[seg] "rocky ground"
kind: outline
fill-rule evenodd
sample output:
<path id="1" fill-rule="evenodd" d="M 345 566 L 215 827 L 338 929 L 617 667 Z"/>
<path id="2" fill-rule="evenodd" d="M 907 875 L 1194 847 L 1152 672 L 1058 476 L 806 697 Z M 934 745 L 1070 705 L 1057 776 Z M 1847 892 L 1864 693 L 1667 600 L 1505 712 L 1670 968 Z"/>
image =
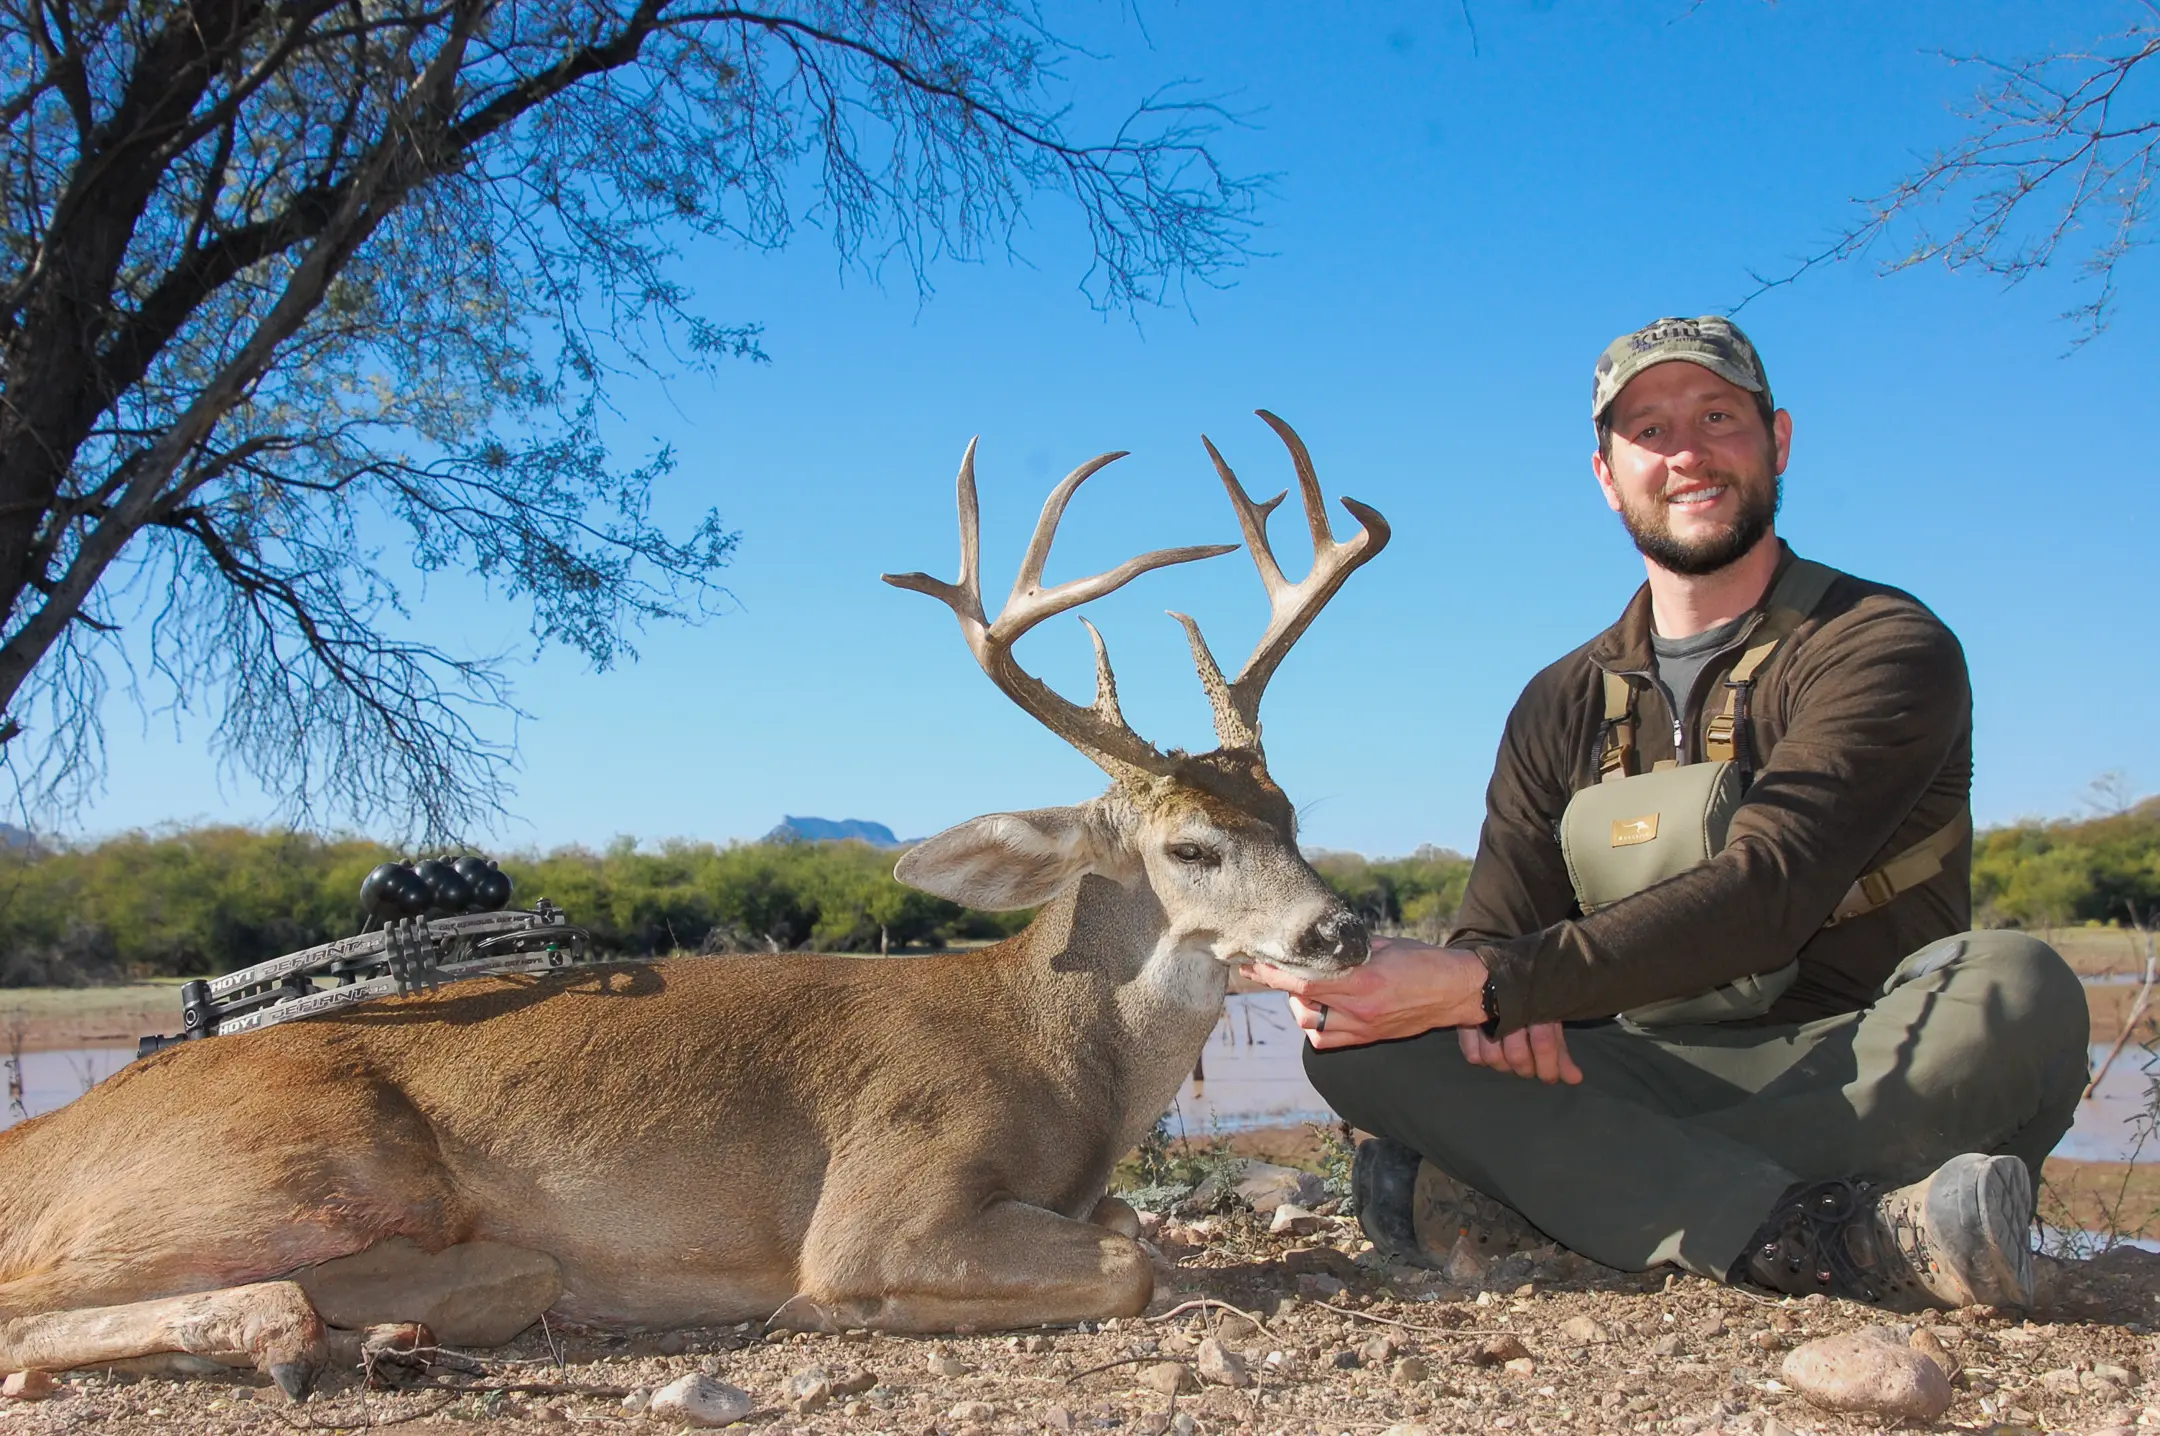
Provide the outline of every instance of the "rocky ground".
<path id="1" fill-rule="evenodd" d="M 1779 1300 L 1676 1274 L 1621 1275 L 1549 1248 L 1436 1272 L 1379 1264 L 1346 1217 L 1310 1216 L 1277 1235 L 1253 1212 L 1151 1221 L 1159 1288 L 1149 1315 L 1087 1327 L 950 1339 L 766 1333 L 754 1326 L 637 1337 L 535 1328 L 512 1346 L 477 1355 L 378 1361 L 370 1384 L 357 1369 L 335 1373 L 300 1406 L 251 1381 L 70 1374 L 42 1401 L 0 1400 L 0 1434 L 345 1431 L 393 1427 L 512 1432 L 680 1429 L 680 1419 L 644 1409 L 669 1384 L 699 1373 L 746 1393 L 742 1431 L 970 1436 L 1041 1431 L 1163 1436 L 1240 1432 L 1522 1431 L 1749 1433 L 1755 1436 L 1880 1430 L 1897 1421 L 1823 1411 L 1790 1387 L 1783 1364 L 1792 1349 L 1817 1338 L 1890 1323 L 1891 1338 L 1930 1348 L 1956 1374 L 1946 1415 L 1908 1430 L 2160 1432 L 2160 1255 L 2122 1248 L 2090 1263 L 2049 1264 L 2041 1308 L 2029 1314 L 1977 1309 L 1918 1322 L 1831 1300 Z"/>

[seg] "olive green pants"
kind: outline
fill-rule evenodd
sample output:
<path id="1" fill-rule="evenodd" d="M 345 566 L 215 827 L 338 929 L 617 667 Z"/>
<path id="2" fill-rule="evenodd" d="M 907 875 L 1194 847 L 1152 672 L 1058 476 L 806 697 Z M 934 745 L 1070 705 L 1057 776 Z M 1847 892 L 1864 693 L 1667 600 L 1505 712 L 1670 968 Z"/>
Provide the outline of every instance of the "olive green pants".
<path id="1" fill-rule="evenodd" d="M 1618 1021 L 1567 1029 L 1568 1047 L 1585 1078 L 1580 1085 L 1548 1084 L 1468 1064 L 1452 1029 L 1365 1047 L 1305 1052 L 1308 1076 L 1337 1112 L 1355 1126 L 1402 1142 L 1454 1177 L 1511 1206 L 1559 1243 L 1609 1266 L 1637 1271 L 1664 1262 L 1722 1280 L 1780 1198 L 1798 1182 L 1842 1178 L 1903 1184 L 1963 1152 L 2014 1154 L 2034 1171 L 2071 1124 L 2089 1068 L 2089 1015 L 2081 983 L 2053 949 L 2021 933 L 1991 930 L 1944 939 L 1906 958 L 1868 1009 L 1798 1025 L 1637 1027 Z"/>

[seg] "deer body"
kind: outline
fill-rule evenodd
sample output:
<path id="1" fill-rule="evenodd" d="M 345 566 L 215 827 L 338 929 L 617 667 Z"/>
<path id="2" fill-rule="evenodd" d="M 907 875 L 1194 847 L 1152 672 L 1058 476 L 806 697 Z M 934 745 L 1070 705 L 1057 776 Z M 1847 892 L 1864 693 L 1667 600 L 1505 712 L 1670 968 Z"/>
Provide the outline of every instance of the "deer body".
<path id="1" fill-rule="evenodd" d="M 1318 605 L 1379 542 L 1327 547 L 1303 586 L 1269 580 L 1279 619 L 1238 684 L 1225 684 L 1187 620 L 1226 746 L 1200 757 L 1157 753 L 1123 727 L 1100 641 L 1098 702 L 1080 711 L 1010 665 L 1009 642 L 1043 616 L 1199 549 L 1144 556 L 1109 577 L 1042 591 L 1038 577 L 1058 512 L 1087 467 L 1054 494 L 1007 613 L 988 623 L 973 592 L 972 463 L 962 469 L 963 585 L 895 580 L 944 590 L 991 677 L 1113 774 L 1113 789 L 1088 804 L 975 818 L 910 850 L 896 870 L 901 880 L 976 907 L 1041 907 L 1024 932 L 982 952 L 890 960 L 799 955 L 667 960 L 487 979 L 171 1049 L 135 1063 L 69 1106 L 0 1134 L 0 1371 L 173 1351 L 253 1363 L 297 1394 L 324 1358 L 323 1306 L 349 1327 L 432 1319 L 414 1306 L 457 1253 L 512 1251 L 540 1281 L 518 1287 L 530 1309 L 486 1313 L 485 1330 L 513 1331 L 546 1310 L 589 1323 L 657 1327 L 767 1319 L 783 1325 L 925 1331 L 1010 1327 L 1139 1313 L 1153 1287 L 1129 1208 L 1104 1196 L 1115 1163 L 1167 1107 L 1218 1018 L 1231 964 L 1248 959 L 1328 971 L 1364 959 L 1364 930 L 1297 854 L 1290 805 L 1264 772 L 1254 715 L 1260 683 Z M 1266 519 L 1223 470 L 1250 539 Z M 1301 449 L 1287 430 L 1311 510 L 1319 496 Z"/>

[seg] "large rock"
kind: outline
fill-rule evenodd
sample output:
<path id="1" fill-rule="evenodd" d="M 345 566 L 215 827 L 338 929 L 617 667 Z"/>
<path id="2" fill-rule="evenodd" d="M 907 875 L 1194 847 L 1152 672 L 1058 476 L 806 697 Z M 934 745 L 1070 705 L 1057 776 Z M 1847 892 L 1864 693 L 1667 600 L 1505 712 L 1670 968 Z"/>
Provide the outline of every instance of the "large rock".
<path id="1" fill-rule="evenodd" d="M 1878 1326 L 1810 1341 L 1789 1352 L 1782 1366 L 1783 1379 L 1811 1403 L 1829 1410 L 1870 1413 L 1913 1420 L 1933 1421 L 1947 1411 L 1954 1398 L 1950 1382 L 1936 1362 Z"/>
<path id="2" fill-rule="evenodd" d="M 747 1392 L 699 1372 L 678 1379 L 654 1393 L 646 1408 L 646 1414 L 653 1418 L 695 1428 L 718 1428 L 741 1420 L 757 1408 Z"/>
<path id="3" fill-rule="evenodd" d="M 486 1241 L 464 1243 L 433 1254 L 401 1236 L 383 1241 L 363 1252 L 298 1271 L 292 1275 L 327 1326 L 356 1329 L 391 1323 L 423 1323 L 441 1345 L 492 1346 L 507 1342 L 535 1321 L 561 1294 L 561 1273 L 555 1261 L 543 1253 Z"/>
<path id="4" fill-rule="evenodd" d="M 1268 1216 L 1287 1201 L 1309 1207 L 1325 1199 L 1325 1185 L 1317 1175 L 1290 1167 L 1248 1160 L 1202 1182 L 1189 1198 L 1194 1207 L 1205 1212 L 1218 1204 L 1226 1192 L 1234 1195 L 1256 1212 Z"/>

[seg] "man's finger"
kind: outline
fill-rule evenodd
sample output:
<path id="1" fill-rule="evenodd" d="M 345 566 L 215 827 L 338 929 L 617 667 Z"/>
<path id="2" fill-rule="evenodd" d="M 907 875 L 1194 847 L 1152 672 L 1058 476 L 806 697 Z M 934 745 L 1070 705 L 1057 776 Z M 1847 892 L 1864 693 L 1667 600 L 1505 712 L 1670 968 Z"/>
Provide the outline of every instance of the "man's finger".
<path id="1" fill-rule="evenodd" d="M 1311 980 L 1265 963 L 1253 963 L 1242 966 L 1242 972 L 1251 979 L 1273 989 L 1294 995 L 1301 995 L 1310 991 L 1314 985 Z"/>
<path id="2" fill-rule="evenodd" d="M 1519 1029 L 1503 1038 L 1502 1043 L 1507 1069 L 1518 1076 L 1528 1078 L 1536 1075 L 1537 1070 L 1535 1057 L 1531 1049 L 1529 1033 L 1526 1029 Z"/>
<path id="3" fill-rule="evenodd" d="M 1561 1066 L 1560 1071 L 1561 1080 L 1567 1084 L 1574 1085 L 1582 1083 L 1585 1076 L 1573 1058 L 1566 1042 L 1564 1028 L 1556 1028 Z"/>
<path id="4" fill-rule="evenodd" d="M 1535 1074 L 1540 1081 L 1550 1084 L 1560 1080 L 1565 1048 L 1557 1026 L 1553 1024 L 1537 1024 L 1527 1029 Z"/>

